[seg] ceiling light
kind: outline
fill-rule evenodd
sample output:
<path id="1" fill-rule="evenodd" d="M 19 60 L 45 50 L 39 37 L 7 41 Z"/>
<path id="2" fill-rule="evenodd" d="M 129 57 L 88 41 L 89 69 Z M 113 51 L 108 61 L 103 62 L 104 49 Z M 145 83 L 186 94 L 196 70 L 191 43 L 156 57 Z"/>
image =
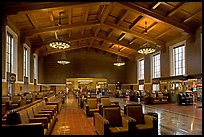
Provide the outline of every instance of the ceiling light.
<path id="1" fill-rule="evenodd" d="M 65 52 L 63 52 L 60 60 L 57 61 L 57 63 L 64 65 L 71 63 L 66 59 L 66 55 Z"/>
<path id="2" fill-rule="evenodd" d="M 55 36 L 56 40 L 51 42 L 49 45 L 51 47 L 57 49 L 66 49 L 70 47 L 70 44 L 64 41 L 59 39 L 56 32 L 55 31 Z M 62 25 L 61 24 L 61 12 L 59 12 L 59 21 L 58 26 Z"/>
<path id="3" fill-rule="evenodd" d="M 117 56 L 117 60 L 113 65 L 117 66 L 121 66 L 125 65 L 125 62 L 123 62 L 120 56 Z"/>
<path id="4" fill-rule="evenodd" d="M 152 46 L 148 44 L 150 43 L 147 43 L 145 44 L 138 49 L 138 53 L 143 54 L 145 55 L 150 54 L 156 51 L 156 49 Z"/>

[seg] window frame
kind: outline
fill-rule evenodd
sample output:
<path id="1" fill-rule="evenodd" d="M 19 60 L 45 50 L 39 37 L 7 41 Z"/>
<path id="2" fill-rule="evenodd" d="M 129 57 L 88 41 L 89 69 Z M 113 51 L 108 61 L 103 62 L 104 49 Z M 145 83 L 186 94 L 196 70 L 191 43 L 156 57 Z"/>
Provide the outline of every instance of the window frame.
<path id="1" fill-rule="evenodd" d="M 138 73 L 137 74 L 138 74 L 138 80 L 144 80 L 144 58 L 138 60 Z M 141 69 L 141 63 L 140 62 L 143 61 L 143 69 Z M 141 70 L 143 70 L 143 74 L 141 74 Z M 142 79 L 141 76 L 143 77 Z M 143 75 L 143 76 L 142 75 Z"/>
<path id="2" fill-rule="evenodd" d="M 170 75 L 173 76 L 185 75 L 186 73 L 186 40 L 179 42 L 171 46 L 170 47 Z M 183 58 L 184 61 L 183 64 L 184 68 L 183 66 L 184 69 L 182 74 L 178 73 L 180 74 L 176 74 L 176 68 L 175 63 L 178 63 L 174 61 L 176 60 L 175 59 L 174 52 L 178 52 L 173 49 L 181 47 L 183 46 L 184 48 L 183 55 L 184 53 Z"/>
<path id="3" fill-rule="evenodd" d="M 162 53 L 158 52 L 154 54 L 153 54 L 151 58 L 151 67 L 152 79 L 156 78 L 160 78 L 161 76 L 161 54 Z M 155 76 L 155 61 L 154 60 L 155 56 L 158 56 L 159 54 L 159 66 L 156 67 L 159 68 L 159 71 L 156 72 L 159 73 L 159 76 Z"/>

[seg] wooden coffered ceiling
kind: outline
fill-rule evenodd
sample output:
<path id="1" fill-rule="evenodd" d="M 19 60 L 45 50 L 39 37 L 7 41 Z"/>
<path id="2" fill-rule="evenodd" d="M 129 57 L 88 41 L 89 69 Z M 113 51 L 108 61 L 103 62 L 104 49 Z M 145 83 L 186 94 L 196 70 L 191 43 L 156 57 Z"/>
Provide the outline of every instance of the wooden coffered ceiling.
<path id="1" fill-rule="evenodd" d="M 21 36 L 30 41 L 33 51 L 38 51 L 41 55 L 45 55 L 63 51 L 61 50 L 52 49 L 48 46 L 50 42 L 56 39 L 56 34 L 64 40 L 71 43 L 71 47 L 66 51 L 75 50 L 81 48 L 89 49 L 88 47 L 94 48 L 131 59 L 135 59 L 139 53 L 136 52 L 139 47 L 147 42 L 156 46 L 158 51 L 165 46 L 165 43 L 183 35 L 191 36 L 197 28 L 202 26 L 202 2 L 8 2 L 3 4 L 3 14 L 17 26 L 21 32 Z M 59 12 L 61 12 L 61 26 L 58 25 L 59 17 Z"/>

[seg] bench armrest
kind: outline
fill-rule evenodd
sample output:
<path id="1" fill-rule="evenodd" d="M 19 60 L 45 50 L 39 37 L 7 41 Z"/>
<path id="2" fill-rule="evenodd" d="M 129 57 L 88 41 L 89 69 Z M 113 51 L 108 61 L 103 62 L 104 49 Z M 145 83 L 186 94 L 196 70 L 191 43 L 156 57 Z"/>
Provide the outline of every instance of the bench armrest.
<path id="1" fill-rule="evenodd" d="M 103 117 L 98 113 L 94 113 L 94 125 L 96 130 L 99 135 L 108 135 L 109 133 L 109 121 Z"/>

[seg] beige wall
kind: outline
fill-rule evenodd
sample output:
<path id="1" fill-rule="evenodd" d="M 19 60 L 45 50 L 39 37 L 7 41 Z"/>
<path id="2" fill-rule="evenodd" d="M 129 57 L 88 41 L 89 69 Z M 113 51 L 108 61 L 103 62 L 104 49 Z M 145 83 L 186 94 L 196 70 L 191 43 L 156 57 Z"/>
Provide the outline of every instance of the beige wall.
<path id="1" fill-rule="evenodd" d="M 65 91 L 66 90 L 66 86 L 56 86 L 56 90 L 58 91 L 59 90 Z"/>
<path id="2" fill-rule="evenodd" d="M 2 82 L 2 95 L 6 95 L 7 93 L 7 82 Z"/>
<path id="3" fill-rule="evenodd" d="M 115 83 L 118 81 L 122 81 L 120 82 L 125 83 L 126 79 L 126 67 L 124 66 L 118 67 L 113 65 L 113 64 L 116 59 L 116 57 L 112 57 L 109 55 L 104 55 L 102 51 L 102 53 L 94 52 L 96 51 L 89 49 L 91 50 L 86 51 L 82 50 L 83 51 L 76 51 L 70 52 L 67 54 L 67 58 L 69 59 L 71 63 L 67 65 L 63 65 L 57 64 L 57 59 L 60 59 L 60 54 L 55 54 L 49 55 L 44 58 L 44 63 L 45 83 L 56 84 L 65 84 L 65 79 L 68 78 L 99 78 L 97 77 L 103 78 L 107 78 L 109 84 L 110 83 Z"/>

